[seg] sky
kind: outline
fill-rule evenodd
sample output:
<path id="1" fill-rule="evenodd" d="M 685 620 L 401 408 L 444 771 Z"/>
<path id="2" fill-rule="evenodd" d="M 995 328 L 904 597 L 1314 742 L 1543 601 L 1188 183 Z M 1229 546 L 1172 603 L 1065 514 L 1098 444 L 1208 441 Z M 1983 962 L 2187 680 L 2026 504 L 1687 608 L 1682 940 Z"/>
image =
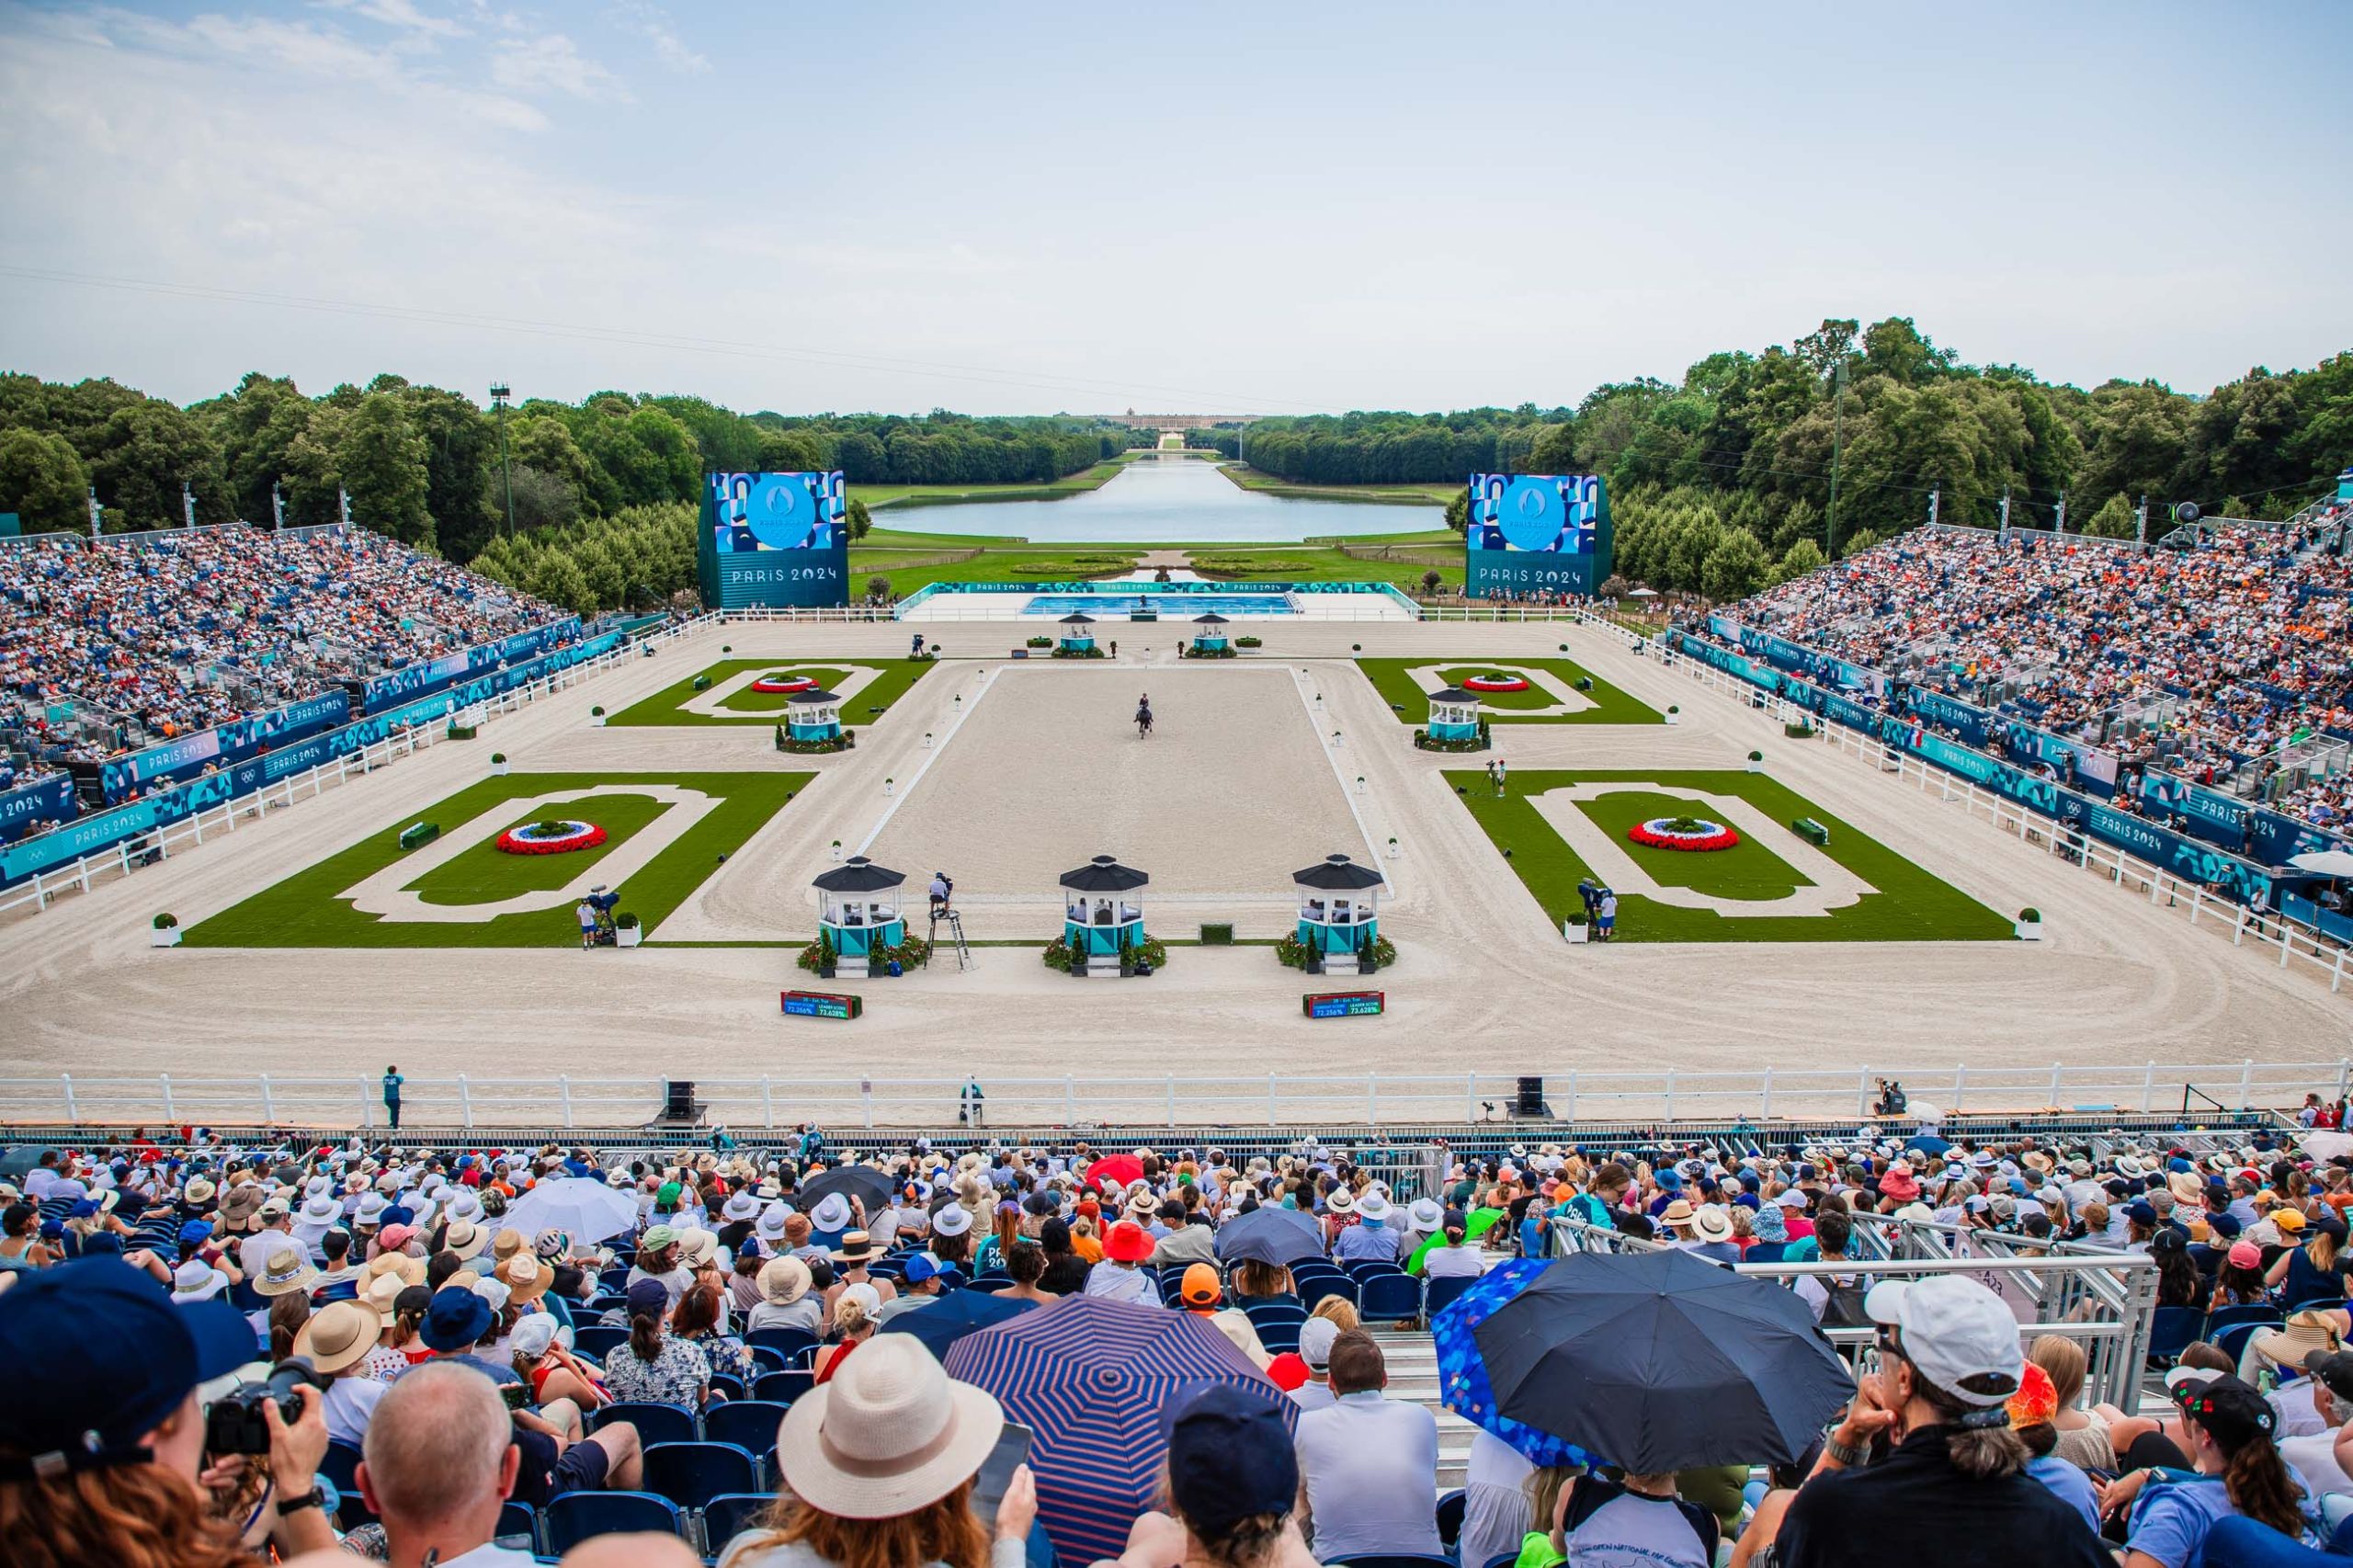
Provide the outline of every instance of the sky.
<path id="1" fill-rule="evenodd" d="M 1573 403 L 1598 383 L 1680 373 L 1706 353 L 1791 342 L 1825 318 L 1904 315 L 1970 363 L 2013 363 L 2087 387 L 2119 375 L 2202 392 L 2255 366 L 2303 367 L 2353 346 L 2353 217 L 2342 197 L 2353 145 L 2342 80 L 2353 5 L 1970 5 L 1190 4 L 1166 6 L 614 0 L 275 0 L 100 6 L 0 1 L 0 367 L 67 381 L 102 374 L 182 403 L 215 394 L 257 369 L 318 392 L 388 371 L 483 397 L 492 381 L 568 401 L 599 390 L 696 393 L 745 411 L 1286 413 Z"/>

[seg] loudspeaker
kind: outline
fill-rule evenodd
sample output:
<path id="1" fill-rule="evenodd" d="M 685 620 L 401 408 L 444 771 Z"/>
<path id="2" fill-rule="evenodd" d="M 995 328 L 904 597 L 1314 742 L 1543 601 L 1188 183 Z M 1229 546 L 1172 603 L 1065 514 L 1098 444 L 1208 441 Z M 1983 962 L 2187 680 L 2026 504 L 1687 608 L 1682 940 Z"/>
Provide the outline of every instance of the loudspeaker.
<path id="1" fill-rule="evenodd" d="M 1523 1075 L 1518 1077 L 1514 1115 L 1524 1118 L 1541 1118 L 1546 1114 L 1544 1103 L 1544 1079 L 1540 1075 Z"/>
<path id="2" fill-rule="evenodd" d="M 703 1108 L 695 1098 L 693 1080 L 665 1080 L 665 1101 L 659 1120 L 665 1122 L 691 1124 L 699 1119 Z"/>

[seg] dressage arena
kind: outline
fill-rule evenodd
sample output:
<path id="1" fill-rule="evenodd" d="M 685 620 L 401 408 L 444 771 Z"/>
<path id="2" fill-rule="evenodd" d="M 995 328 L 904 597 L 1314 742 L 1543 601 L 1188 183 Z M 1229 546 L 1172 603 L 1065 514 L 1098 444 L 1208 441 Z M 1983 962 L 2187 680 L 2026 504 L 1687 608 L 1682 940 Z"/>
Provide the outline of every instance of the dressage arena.
<path id="1" fill-rule="evenodd" d="M 1236 660 L 1176 660 L 1174 633 L 1137 634 L 1118 660 L 1008 659 L 1029 627 L 941 627 L 949 655 L 904 682 L 905 626 L 710 622 L 556 695 L 143 869 L 0 924 L 0 1074 L 366 1075 L 394 1061 L 412 1077 L 1061 1077 L 1665 1072 L 2264 1062 L 2332 1063 L 2353 1050 L 2353 993 L 2109 883 L 1822 742 L 1786 739 L 1779 723 L 1593 626 L 1291 622 L 1264 627 L 1266 646 Z M 902 871 L 910 930 L 924 935 L 923 885 L 936 868 L 955 877 L 975 966 L 819 983 L 792 961 L 816 933 L 815 876 L 835 864 L 835 844 Z M 1073 980 L 1040 961 L 1063 915 L 1056 877 L 1102 853 L 1150 874 L 1141 906 L 1169 962 L 1149 978 Z M 1290 874 L 1337 852 L 1386 874 L 1379 918 L 1399 958 L 1375 978 L 1303 976 L 1273 956 L 1299 905 Z M 1444 671 L 1526 669 L 1529 689 L 1493 705 L 1495 752 L 1450 756 L 1413 747 L 1422 714 L 1356 660 L 1384 661 L 1427 689 Z M 837 755 L 783 754 L 745 673 L 756 662 L 856 673 L 842 711 L 858 744 Z M 498 833 L 551 814 L 592 821 L 604 810 L 616 842 L 577 872 L 557 857 L 494 890 L 470 881 Z M 644 947 L 580 951 L 571 905 L 585 885 L 620 880 L 622 910 L 645 912 Z M 1635 850 L 1626 824 L 1672 812 L 1733 826 L 1743 845 L 1721 859 Z M 1599 871 L 1622 895 L 1618 942 L 1571 946 L 1558 925 L 1578 864 Z M 862 995 L 864 1017 L 845 1022 L 779 1017 L 779 991 L 801 985 Z M 1386 993 L 1384 1017 L 1309 1020 L 1301 994 L 1366 986 Z M 159 951 L 147 939 L 156 912 L 176 914 L 188 945 Z M 395 835 L 415 821 L 437 821 L 440 841 L 404 853 Z M 2015 940 L 2010 921 L 2026 905 L 2042 912 L 2044 940 Z M 1210 922 L 1232 922 L 1238 946 L 1192 945 Z M 1826 847 L 1789 830 L 1801 814 L 1832 825 Z M 1147 690 L 1159 723 L 1140 739 L 1131 715 Z M 1499 755 L 1511 777 L 1498 801 L 1483 770 Z M 722 681 L 683 699 L 698 673 L 723 666 Z"/>

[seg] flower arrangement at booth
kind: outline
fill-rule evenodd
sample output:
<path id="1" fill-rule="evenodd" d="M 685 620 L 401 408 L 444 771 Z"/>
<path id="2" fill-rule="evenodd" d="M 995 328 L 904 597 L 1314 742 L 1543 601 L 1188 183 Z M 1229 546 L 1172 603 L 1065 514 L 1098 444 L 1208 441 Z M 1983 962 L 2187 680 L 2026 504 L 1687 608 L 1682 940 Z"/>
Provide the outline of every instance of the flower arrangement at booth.
<path id="1" fill-rule="evenodd" d="M 835 969 L 837 963 L 837 955 L 829 938 L 823 935 L 806 946 L 796 958 L 798 967 L 821 976 Z"/>
<path id="2" fill-rule="evenodd" d="M 1628 831 L 1629 840 L 1652 848 L 1701 852 L 1726 849 L 1741 843 L 1738 834 L 1729 827 L 1705 819 L 1687 817 L 1652 819 L 1639 824 Z"/>
<path id="3" fill-rule="evenodd" d="M 496 841 L 496 848 L 502 852 L 521 855 L 548 855 L 585 850 L 606 843 L 608 835 L 605 829 L 592 823 L 562 819 L 545 819 L 504 832 Z"/>

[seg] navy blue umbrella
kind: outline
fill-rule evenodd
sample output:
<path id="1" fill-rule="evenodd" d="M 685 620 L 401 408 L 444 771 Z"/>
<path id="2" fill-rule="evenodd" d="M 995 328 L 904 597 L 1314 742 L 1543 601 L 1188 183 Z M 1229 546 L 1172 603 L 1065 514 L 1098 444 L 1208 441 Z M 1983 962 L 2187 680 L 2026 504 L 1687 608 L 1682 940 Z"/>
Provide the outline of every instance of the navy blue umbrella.
<path id="1" fill-rule="evenodd" d="M 1790 1462 L 1802 1454 L 1853 1395 L 1854 1384 L 1800 1297 L 1774 1283 L 1743 1276 L 1682 1251 L 1577 1255 L 1554 1264 L 1473 1331 L 1494 1392 L 1495 1415 L 1558 1436 L 1642 1475 L 1722 1464 Z"/>
<path id="2" fill-rule="evenodd" d="M 1920 1133 L 1908 1140 L 1904 1146 L 1908 1150 L 1918 1150 L 1933 1155 L 1941 1155 L 1949 1152 L 1953 1146 L 1949 1142 L 1933 1134 Z"/>
<path id="3" fill-rule="evenodd" d="M 1214 1250 L 1218 1259 L 1227 1262 L 1254 1261 L 1281 1267 L 1308 1258 L 1324 1256 L 1320 1229 L 1313 1219 L 1294 1210 L 1265 1206 L 1224 1222 L 1215 1233 Z"/>
<path id="4" fill-rule="evenodd" d="M 966 1335 L 1009 1320 L 1036 1308 L 1037 1302 L 1017 1299 L 1000 1298 L 983 1290 L 956 1289 L 926 1306 L 907 1309 L 895 1313 L 879 1332 L 909 1334 L 922 1341 L 943 1362 L 951 1345 Z"/>

